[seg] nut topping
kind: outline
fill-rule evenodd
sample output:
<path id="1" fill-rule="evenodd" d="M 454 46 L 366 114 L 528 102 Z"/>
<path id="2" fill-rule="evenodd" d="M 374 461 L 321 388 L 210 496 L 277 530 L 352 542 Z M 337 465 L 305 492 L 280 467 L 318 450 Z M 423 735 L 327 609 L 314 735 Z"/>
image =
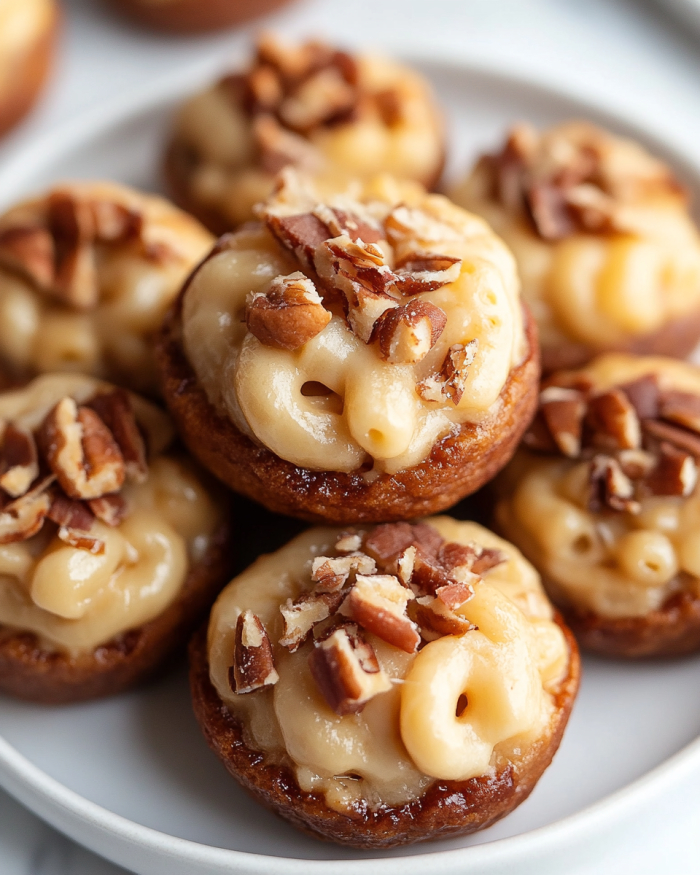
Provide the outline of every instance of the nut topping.
<path id="1" fill-rule="evenodd" d="M 112 434 L 95 411 L 87 407 L 79 407 L 71 397 L 65 397 L 50 411 L 38 432 L 38 443 L 52 470 L 56 475 L 61 486 L 69 497 L 79 499 L 97 498 L 106 493 L 118 491 L 124 482 L 125 472 L 124 459 Z"/>
<path id="2" fill-rule="evenodd" d="M 0 264 L 24 274 L 41 289 L 48 289 L 54 281 L 54 241 L 46 228 L 18 226 L 20 227 L 10 227 L 0 232 Z"/>
<path id="3" fill-rule="evenodd" d="M 451 256 L 428 253 L 413 253 L 404 257 L 397 263 L 396 274 L 396 288 L 404 295 L 413 295 L 433 291 L 458 279 L 460 275 L 462 260 Z"/>
<path id="4" fill-rule="evenodd" d="M 549 433 L 561 452 L 568 457 L 575 458 L 580 454 L 583 419 L 586 409 L 584 399 L 579 391 L 552 386 L 542 391 L 540 398 L 540 409 Z"/>
<path id="5" fill-rule="evenodd" d="M 659 396 L 659 418 L 666 420 L 689 429 L 700 434 L 700 396 L 691 393 L 678 391 L 666 391 Z"/>
<path id="6" fill-rule="evenodd" d="M 279 640 L 280 645 L 287 648 L 293 653 L 302 645 L 317 624 L 332 615 L 340 606 L 345 596 L 345 592 L 339 591 L 325 592 L 304 593 L 293 601 L 289 599 L 280 609 L 284 622 L 284 634 Z"/>
<path id="7" fill-rule="evenodd" d="M 85 503 L 69 498 L 56 489 L 52 496 L 51 505 L 47 517 L 62 528 L 84 532 L 88 532 L 91 528 L 95 517 L 92 511 Z"/>
<path id="8" fill-rule="evenodd" d="M 129 394 L 124 390 L 118 388 L 108 392 L 101 392 L 88 401 L 85 406 L 95 411 L 99 417 L 111 432 L 122 454 L 126 468 L 126 476 L 138 483 L 146 482 L 147 474 L 147 456 L 145 442 L 137 422 Z"/>
<path id="9" fill-rule="evenodd" d="M 5 505 L 0 511 L 0 545 L 28 539 L 38 532 L 42 527 L 51 503 L 51 499 L 45 490 L 39 491 L 33 490 Z"/>
<path id="10" fill-rule="evenodd" d="M 447 317 L 443 310 L 424 300 L 416 300 L 403 306 L 391 308 L 385 311 L 375 323 L 374 330 L 377 337 L 382 358 L 392 363 L 415 363 L 422 360 L 437 342 L 447 322 Z"/>
<path id="11" fill-rule="evenodd" d="M 450 609 L 438 598 L 431 596 L 423 596 L 410 603 L 408 609 L 410 615 L 420 628 L 422 638 L 427 641 L 431 641 L 445 635 L 462 635 L 479 628 L 462 616 L 455 613 Z"/>
<path id="12" fill-rule="evenodd" d="M 638 502 L 633 499 L 634 491 L 634 486 L 630 478 L 625 475 L 616 459 L 608 456 L 598 455 L 592 459 L 590 471 L 590 487 L 589 508 L 594 512 L 599 511 L 605 507 L 617 511 L 623 511 L 634 514 L 639 512 L 641 508 Z"/>
<path id="13" fill-rule="evenodd" d="M 31 433 L 9 422 L 4 431 L 2 437 L 2 447 L 0 451 L 0 488 L 11 497 L 16 498 L 26 493 L 32 483 L 39 474 L 39 468 L 36 444 Z"/>
<path id="14" fill-rule="evenodd" d="M 229 680 L 232 690 L 238 694 L 246 694 L 273 685 L 280 679 L 275 668 L 271 643 L 262 622 L 252 611 L 247 610 L 238 616 L 235 635 L 234 662 L 229 671 Z"/>
<path id="15" fill-rule="evenodd" d="M 97 519 L 110 526 L 115 527 L 119 525 L 127 515 L 127 504 L 121 495 L 114 493 L 89 500 L 87 503 L 90 509 Z"/>
<path id="16" fill-rule="evenodd" d="M 358 553 L 339 557 L 317 557 L 313 560 L 311 578 L 316 584 L 316 592 L 334 592 L 340 589 L 346 584 L 351 573 L 368 574 L 375 574 L 376 566 L 372 558 L 363 553 Z"/>
<path id="17" fill-rule="evenodd" d="M 469 368 L 475 358 L 478 344 L 478 340 L 471 340 L 466 345 L 456 344 L 449 348 L 439 372 L 425 379 L 417 384 L 417 392 L 424 400 L 439 403 L 450 403 L 455 406 L 459 404 L 465 391 Z"/>
<path id="18" fill-rule="evenodd" d="M 602 448 L 609 449 L 634 449 L 639 447 L 641 443 L 641 431 L 639 419 L 635 409 L 623 391 L 619 389 L 614 389 L 591 398 L 588 403 L 587 422 L 594 431 L 594 443 Z"/>
<path id="19" fill-rule="evenodd" d="M 415 596 L 392 575 L 367 575 L 357 574 L 355 583 L 341 608 L 341 613 L 350 617 L 366 630 L 392 645 L 410 654 L 416 651 L 420 642 L 420 636 L 415 625 L 406 614 L 407 603 Z"/>
<path id="20" fill-rule="evenodd" d="M 246 321 L 250 332 L 264 344 L 279 349 L 293 350 L 302 346 L 325 328 L 331 318 L 331 313 L 325 309 L 312 281 L 298 271 L 286 277 L 280 276 L 273 280 L 266 294 L 258 293 L 249 296 L 246 312 Z"/>
<path id="21" fill-rule="evenodd" d="M 388 691 L 391 687 L 390 679 L 380 667 L 373 649 L 360 633 L 354 623 L 338 627 L 325 640 L 317 640 L 309 659 L 310 671 L 328 705 L 340 716 L 361 711 L 365 704 L 377 694 Z"/>
<path id="22" fill-rule="evenodd" d="M 644 481 L 644 489 L 653 495 L 676 495 L 686 497 L 694 491 L 698 478 L 698 471 L 696 462 L 692 456 L 666 443 L 662 443 L 660 447 L 660 453 L 655 466 L 647 475 Z"/>
<path id="23" fill-rule="evenodd" d="M 340 553 L 351 553 L 359 551 L 362 546 L 362 537 L 359 533 L 350 532 L 342 534 L 336 542 L 335 547 L 336 551 Z"/>

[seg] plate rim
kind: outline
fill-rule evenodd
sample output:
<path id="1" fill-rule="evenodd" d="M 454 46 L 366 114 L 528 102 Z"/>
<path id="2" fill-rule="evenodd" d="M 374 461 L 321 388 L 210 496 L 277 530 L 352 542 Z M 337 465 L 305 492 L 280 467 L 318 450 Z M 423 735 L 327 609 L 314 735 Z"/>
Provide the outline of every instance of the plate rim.
<path id="1" fill-rule="evenodd" d="M 186 839 L 137 823 L 81 796 L 31 762 L 0 735 L 0 786 L 48 823 L 84 846 L 124 867 L 136 860 L 133 851 L 146 852 L 147 870 L 152 872 L 165 859 L 208 866 L 207 872 L 235 872 L 244 875 L 268 875 L 272 866 L 278 875 L 302 875 L 329 870 L 342 875 L 370 866 L 380 875 L 424 875 L 426 863 L 449 865 L 469 862 L 475 875 L 498 866 L 546 859 L 558 849 L 569 855 L 591 837 L 599 839 L 695 771 L 700 776 L 700 736 L 632 782 L 575 813 L 551 823 L 520 834 L 469 847 L 438 851 L 428 851 L 409 856 L 391 857 L 369 856 L 351 860 L 286 857 L 222 848 Z M 230 54 L 224 66 L 220 58 L 194 62 L 94 109 L 82 112 L 4 162 L 0 172 L 0 209 L 27 193 L 30 178 L 81 145 L 119 125 L 184 96 L 244 55 L 243 48 Z M 532 75 L 516 65 L 464 59 L 453 51 L 442 52 L 440 57 L 413 48 L 393 53 L 405 61 L 446 74 L 455 73 L 496 81 L 501 86 L 515 85 L 545 98 L 564 99 L 613 128 L 644 140 L 700 185 L 700 159 L 672 139 L 660 136 L 649 122 L 597 97 L 593 98 L 570 84 L 552 84 L 545 76 Z M 48 137 L 52 148 L 45 148 Z"/>

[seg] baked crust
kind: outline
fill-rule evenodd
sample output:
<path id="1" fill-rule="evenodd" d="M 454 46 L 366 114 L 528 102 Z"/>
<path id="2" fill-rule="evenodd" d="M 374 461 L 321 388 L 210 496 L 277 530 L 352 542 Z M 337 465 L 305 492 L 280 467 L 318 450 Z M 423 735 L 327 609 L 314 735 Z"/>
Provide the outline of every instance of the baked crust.
<path id="1" fill-rule="evenodd" d="M 143 2 L 145 0 L 112 0 L 112 5 L 141 23 L 158 30 L 174 33 L 198 33 L 225 28 L 268 13 L 286 4 L 290 0 L 172 0 L 166 3 Z"/>
<path id="2" fill-rule="evenodd" d="M 528 750 L 518 764 L 511 764 L 492 775 L 461 782 L 436 780 L 419 799 L 401 806 L 371 809 L 363 804 L 347 815 L 329 808 L 321 795 L 301 791 L 289 766 L 265 763 L 262 754 L 247 747 L 240 724 L 224 705 L 210 681 L 206 647 L 206 628 L 199 629 L 190 645 L 190 679 L 194 710 L 208 744 L 229 771 L 255 799 L 297 827 L 316 837 L 359 848 L 380 849 L 456 835 L 466 835 L 489 826 L 509 813 L 525 800 L 552 759 L 560 743 L 579 686 L 580 662 L 575 639 L 557 615 L 556 620 L 564 633 L 570 652 L 568 674 L 555 698 L 555 710 L 545 735 Z"/>
<path id="3" fill-rule="evenodd" d="M 16 124 L 30 111 L 37 100 L 53 65 L 60 21 L 59 10 L 53 3 L 48 25 L 15 61 L 8 87 L 0 92 L 0 136 L 6 132 Z"/>
<path id="4" fill-rule="evenodd" d="M 181 306 L 187 283 L 175 305 L 169 311 L 157 340 L 156 353 L 164 396 L 180 433 L 191 453 L 210 471 L 232 489 L 263 504 L 267 509 L 309 521 L 342 524 L 397 521 L 433 514 L 447 508 L 487 483 L 511 458 L 536 409 L 538 397 L 539 359 L 536 324 L 526 309 L 524 315 L 527 355 L 523 362 L 512 369 L 500 396 L 502 403 L 496 415 L 486 425 L 466 423 L 434 445 L 428 458 L 414 467 L 367 482 L 359 473 L 326 472 L 298 467 L 250 440 L 228 419 L 219 415 L 209 401 L 186 356 L 181 338 Z"/>
<path id="5" fill-rule="evenodd" d="M 643 616 L 611 619 L 570 606 L 559 605 L 560 609 L 582 648 L 606 656 L 625 658 L 678 657 L 700 650 L 700 597 L 685 591 L 674 594 L 658 609 Z"/>
<path id="6" fill-rule="evenodd" d="M 154 620 L 118 636 L 91 652 L 72 657 L 60 651 L 49 651 L 42 649 L 35 635 L 28 632 L 13 632 L 0 626 L 0 691 L 22 699 L 49 704 L 74 702 L 116 694 L 147 679 L 161 669 L 174 652 L 185 643 L 229 578 L 231 567 L 231 525 L 226 521 L 220 525 L 204 557 L 190 569 L 178 597 Z"/>

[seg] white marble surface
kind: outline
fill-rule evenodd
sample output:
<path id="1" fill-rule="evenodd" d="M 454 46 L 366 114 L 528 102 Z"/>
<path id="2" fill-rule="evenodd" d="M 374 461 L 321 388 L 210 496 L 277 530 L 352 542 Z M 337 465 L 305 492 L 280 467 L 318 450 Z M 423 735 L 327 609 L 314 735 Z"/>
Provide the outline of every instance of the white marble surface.
<path id="1" fill-rule="evenodd" d="M 372 44 L 397 51 L 470 59 L 545 81 L 555 81 L 606 106 L 652 122 L 670 140 L 700 158 L 700 41 L 691 30 L 663 13 L 664 0 L 655 4 L 630 0 L 351 0 L 306 0 L 269 19 L 269 24 L 292 33 L 319 33 L 347 43 Z M 0 163 L 10 160 L 25 143 L 51 139 L 52 133 L 81 114 L 94 110 L 182 67 L 212 60 L 215 65 L 244 44 L 250 31 L 193 39 L 171 39 L 143 32 L 103 11 L 96 0 L 64 0 L 65 20 L 58 72 L 43 102 L 30 120 L 0 144 Z M 118 875 L 124 871 L 88 853 L 54 832 L 0 792 L 0 875 Z M 700 797 L 691 794 L 675 801 L 673 815 L 658 832 L 628 836 L 615 855 L 584 871 L 572 860 L 569 875 L 620 873 L 689 875 L 700 871 Z"/>

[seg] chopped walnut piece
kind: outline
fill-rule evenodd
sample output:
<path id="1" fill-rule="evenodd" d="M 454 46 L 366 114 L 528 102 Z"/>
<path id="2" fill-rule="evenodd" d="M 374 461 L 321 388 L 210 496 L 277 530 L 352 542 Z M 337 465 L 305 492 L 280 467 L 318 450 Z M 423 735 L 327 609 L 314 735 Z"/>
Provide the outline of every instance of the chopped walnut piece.
<path id="1" fill-rule="evenodd" d="M 362 537 L 360 534 L 353 532 L 348 532 L 341 535 L 336 542 L 335 547 L 336 551 L 340 553 L 353 553 L 359 551 L 362 546 Z"/>
<path id="2" fill-rule="evenodd" d="M 36 444 L 33 435 L 26 430 L 9 423 L 4 430 L 2 437 L 2 447 L 0 451 L 0 488 L 11 497 L 15 498 L 26 493 L 32 483 L 39 474 L 39 468 Z"/>
<path id="3" fill-rule="evenodd" d="M 640 448 L 641 443 L 641 433 L 640 422 L 635 409 L 624 392 L 618 389 L 614 389 L 589 399 L 586 421 L 592 430 L 594 445 L 607 450 Z"/>
<path id="4" fill-rule="evenodd" d="M 451 610 L 438 598 L 431 596 L 423 596 L 410 603 L 408 607 L 408 613 L 421 629 L 421 635 L 426 641 L 434 640 L 445 635 L 463 635 L 478 628 L 467 619 Z"/>
<path id="5" fill-rule="evenodd" d="M 346 583 L 351 573 L 372 574 L 376 572 L 376 565 L 373 559 L 364 553 L 358 553 L 337 557 L 317 557 L 313 560 L 311 578 L 316 584 L 316 592 L 333 592 L 342 588 Z"/>
<path id="6" fill-rule="evenodd" d="M 315 625 L 331 616 L 339 607 L 346 595 L 343 590 L 333 592 L 313 593 L 304 593 L 293 601 L 289 599 L 280 609 L 284 622 L 284 634 L 279 640 L 279 644 L 295 653 L 308 637 Z"/>
<path id="7" fill-rule="evenodd" d="M 688 496 L 694 491 L 698 478 L 698 471 L 695 459 L 690 455 L 666 443 L 662 443 L 656 464 L 644 479 L 643 487 L 644 491 L 652 495 L 661 496 Z"/>
<path id="8" fill-rule="evenodd" d="M 32 490 L 0 508 L 0 545 L 28 539 L 38 532 L 42 527 L 52 500 L 45 490 L 46 486 L 42 483 L 42 488 Z M 47 486 L 48 481 L 44 481 Z"/>
<path id="9" fill-rule="evenodd" d="M 95 411 L 112 434 L 124 458 L 127 477 L 138 483 L 146 482 L 148 472 L 146 447 L 143 435 L 137 423 L 130 396 L 125 390 L 118 388 L 111 391 L 101 392 L 91 398 L 85 405 Z"/>
<path id="10" fill-rule="evenodd" d="M 464 393 L 469 369 L 475 358 L 478 344 L 478 340 L 471 340 L 466 345 L 456 344 L 450 347 L 439 372 L 423 380 L 417 384 L 417 392 L 424 400 L 439 403 L 449 402 L 455 406 L 459 404 Z"/>
<path id="11" fill-rule="evenodd" d="M 271 283 L 267 293 L 254 293 L 249 296 L 246 311 L 246 321 L 249 331 L 265 345 L 279 349 L 294 350 L 304 345 L 326 327 L 331 318 L 331 313 L 326 310 L 313 282 L 300 272 L 296 272 L 287 276 L 278 276 Z"/>
<path id="12" fill-rule="evenodd" d="M 392 685 L 387 675 L 380 667 L 373 649 L 362 637 L 354 624 L 337 627 L 324 640 L 318 639 L 309 658 L 310 671 L 320 691 L 331 709 L 341 716 L 361 711 L 365 704 L 377 694 L 388 691 Z"/>
<path id="13" fill-rule="evenodd" d="M 583 419 L 586 412 L 586 405 L 582 394 L 576 390 L 554 386 L 550 386 L 542 391 L 540 397 L 540 408 L 543 419 L 552 438 L 563 455 L 576 459 L 581 451 L 581 443 L 583 423 Z"/>
<path id="14" fill-rule="evenodd" d="M 460 276 L 462 259 L 450 256 L 430 253 L 412 253 L 399 260 L 395 269 L 396 278 L 395 285 L 402 295 L 413 295 L 433 291 L 457 280 Z"/>
<path id="15" fill-rule="evenodd" d="M 690 454 L 696 459 L 700 459 L 700 435 L 681 427 L 656 420 L 644 420 L 642 424 L 644 435 L 647 440 L 666 442 Z"/>
<path id="16" fill-rule="evenodd" d="M 417 300 L 402 306 L 387 309 L 375 323 L 374 334 L 378 341 L 382 358 L 391 363 L 416 363 L 422 360 L 437 342 L 447 322 L 447 316 L 443 310 L 424 300 Z"/>
<path id="17" fill-rule="evenodd" d="M 112 527 L 116 527 L 123 521 L 127 514 L 127 504 L 120 494 L 116 493 L 89 500 L 87 503 L 91 511 L 99 520 Z"/>
<path id="18" fill-rule="evenodd" d="M 362 627 L 388 643 L 410 654 L 416 651 L 420 642 L 420 636 L 415 625 L 406 614 L 406 604 L 415 596 L 393 575 L 367 575 L 357 574 L 355 583 L 341 607 L 340 612 L 352 618 Z"/>
<path id="19" fill-rule="evenodd" d="M 79 499 L 97 498 L 107 493 L 118 491 L 125 480 L 125 466 L 122 454 L 110 431 L 94 410 L 86 407 L 79 407 L 71 397 L 65 397 L 54 406 L 40 426 L 37 437 L 39 447 L 63 489 L 69 497 Z"/>
<path id="20" fill-rule="evenodd" d="M 82 532 L 89 531 L 95 519 L 95 515 L 85 503 L 69 498 L 59 490 L 55 490 L 52 495 L 51 505 L 46 517 L 61 527 Z"/>
<path id="21" fill-rule="evenodd" d="M 657 377 L 653 374 L 649 374 L 618 387 L 626 396 L 635 409 L 640 420 L 645 419 L 657 419 L 659 414 L 659 399 L 660 391 Z"/>
<path id="22" fill-rule="evenodd" d="M 54 282 L 54 244 L 52 236 L 46 228 L 35 226 L 26 226 L 22 227 L 9 227 L 0 232 L 0 264 L 23 274 L 40 289 L 49 289 Z"/>
<path id="23" fill-rule="evenodd" d="M 633 499 L 634 487 L 632 481 L 623 472 L 618 462 L 612 456 L 598 455 L 592 459 L 590 467 L 590 484 L 589 509 L 595 513 L 606 507 L 616 511 L 623 511 L 634 514 L 639 513 L 641 504 Z"/>
<path id="24" fill-rule="evenodd" d="M 659 398 L 659 418 L 687 428 L 692 431 L 700 433 L 700 396 L 692 393 L 677 391 L 664 391 Z"/>
<path id="25" fill-rule="evenodd" d="M 233 664 L 229 669 L 229 682 L 233 691 L 238 694 L 246 694 L 275 684 L 280 678 L 275 668 L 271 643 L 264 626 L 258 617 L 249 609 L 239 615 L 236 626 Z"/>

